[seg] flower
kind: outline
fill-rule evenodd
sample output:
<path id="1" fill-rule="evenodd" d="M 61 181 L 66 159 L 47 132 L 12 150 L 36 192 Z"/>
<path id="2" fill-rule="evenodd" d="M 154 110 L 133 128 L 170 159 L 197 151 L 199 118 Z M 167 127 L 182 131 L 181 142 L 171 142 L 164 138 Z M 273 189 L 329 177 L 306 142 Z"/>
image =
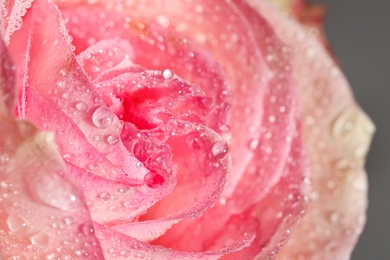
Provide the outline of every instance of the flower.
<path id="1" fill-rule="evenodd" d="M 79 0 L 50 2 L 46 0 L 27 1 L 17 0 L 3 2 L 0 50 L 1 61 L 0 88 L 0 197 L 0 256 L 4 258 L 73 259 L 233 259 L 348 258 L 364 225 L 366 204 L 366 181 L 363 166 L 374 126 L 354 102 L 346 80 L 319 39 L 319 30 L 309 25 L 307 30 L 266 1 L 205 1 L 195 0 L 145 1 Z"/>

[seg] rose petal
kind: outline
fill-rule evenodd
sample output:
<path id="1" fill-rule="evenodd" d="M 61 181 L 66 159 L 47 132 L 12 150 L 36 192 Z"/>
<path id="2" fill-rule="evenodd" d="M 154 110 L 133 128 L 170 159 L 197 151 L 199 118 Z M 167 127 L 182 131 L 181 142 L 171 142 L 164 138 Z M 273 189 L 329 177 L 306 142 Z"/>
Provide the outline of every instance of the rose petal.
<path id="1" fill-rule="evenodd" d="M 227 194 L 232 193 L 251 157 L 252 152 L 247 145 L 248 141 L 259 137 L 263 112 L 257 104 L 263 99 L 264 88 L 273 74 L 267 65 L 254 39 L 248 23 L 232 3 L 208 1 L 181 1 L 157 2 L 153 1 L 131 2 L 124 2 L 119 4 L 118 9 L 112 2 L 101 0 L 88 5 L 88 10 L 99 9 L 103 5 L 106 10 L 122 10 L 123 15 L 131 18 L 135 26 L 140 25 L 140 38 L 144 38 L 148 34 L 143 32 L 142 28 L 151 22 L 155 22 L 181 33 L 196 41 L 213 55 L 226 72 L 228 80 L 236 89 L 235 98 L 232 105 L 232 134 L 235 138 L 232 144 L 232 156 L 234 161 L 231 178 L 226 189 Z M 113 28 L 122 28 L 123 23 L 117 24 L 113 23 L 99 27 L 100 33 L 107 33 Z M 61 10 L 71 9 L 73 5 L 81 5 L 76 1 L 59 2 Z M 242 111 L 253 111 L 249 114 L 242 117 Z M 243 129 L 249 132 L 245 135 L 241 134 Z M 257 129 L 251 133 L 248 129 Z M 144 21 L 139 23 L 136 21 Z"/>
<path id="2" fill-rule="evenodd" d="M 367 151 L 374 128 L 370 120 L 357 106 L 353 100 L 348 84 L 344 77 L 320 42 L 312 35 L 295 22 L 285 15 L 280 14 L 274 7 L 262 1 L 249 1 L 273 26 L 284 41 L 289 43 L 296 49 L 296 53 L 293 57 L 294 74 L 298 80 L 303 103 L 304 116 L 303 137 L 309 153 L 313 171 L 313 190 L 311 194 L 311 201 L 307 214 L 294 230 L 292 238 L 280 255 L 280 259 L 288 259 L 301 256 L 311 258 L 316 257 L 330 259 L 349 259 L 352 250 L 362 230 L 365 220 L 367 188 L 366 178 L 363 168 L 365 155 Z"/>
<path id="3" fill-rule="evenodd" d="M 176 74 L 185 79 L 200 86 L 206 95 L 214 99 L 215 109 L 208 117 L 209 127 L 220 133 L 224 133 L 228 138 L 229 111 L 231 100 L 230 87 L 220 66 L 206 50 L 191 40 L 176 32 L 155 23 L 143 23 L 120 15 L 116 12 L 105 11 L 103 16 L 99 8 L 77 8 L 64 11 L 70 21 L 67 26 L 73 35 L 76 51 L 82 51 L 79 56 L 83 60 L 94 52 L 93 57 L 99 56 L 99 64 L 94 63 L 94 70 L 103 71 L 108 64 L 118 64 L 109 54 L 113 52 L 112 45 L 103 46 L 103 42 L 108 45 L 110 41 L 117 41 L 120 36 L 120 46 L 114 48 L 117 54 L 114 58 L 120 56 L 119 48 L 123 58 L 129 59 L 136 64 L 150 69 L 163 70 L 169 74 Z M 88 31 L 92 24 L 100 29 L 93 32 Z M 97 42 L 85 50 L 90 42 Z M 107 52 L 99 53 L 102 49 L 107 49 Z M 107 19 L 111 20 L 110 25 L 106 24 Z M 105 55 L 110 61 L 102 59 Z M 92 75 L 97 72 L 88 73 L 88 69 L 87 73 Z"/>
<path id="4" fill-rule="evenodd" d="M 2 17 L 0 25 L 1 25 L 1 30 L 5 43 L 8 44 L 11 36 L 13 33 L 21 28 L 23 23 L 22 18 L 26 13 L 29 8 L 31 7 L 33 0 L 3 0 L 0 7 L 2 11 Z"/>
<path id="5" fill-rule="evenodd" d="M 112 163 L 124 171 L 106 172 L 104 177 L 132 184 L 130 179 L 143 180 L 144 175 L 148 173 L 148 169 L 136 167 L 138 160 L 126 152 L 121 142 L 113 145 L 107 142 L 103 138 L 109 136 L 119 136 L 122 128 L 120 121 L 105 105 L 82 70 L 74 57 L 64 25 L 60 21 L 59 14 L 53 5 L 43 1 L 36 1 L 26 16 L 26 19 L 30 19 L 29 23 L 11 37 L 11 51 L 14 55 L 17 67 L 25 73 L 26 82 L 19 82 L 23 98 L 20 102 L 23 111 L 25 104 L 25 89 L 26 85 L 31 87 L 41 96 L 55 106 L 61 109 L 64 114 L 74 122 L 83 133 L 89 143 Z M 25 47 L 13 42 L 26 42 L 18 39 L 28 39 Z M 23 60 L 19 53 L 24 53 L 29 58 Z M 40 23 L 48 24 L 44 30 Z M 29 71 L 23 69 L 28 63 Z M 47 78 L 47 74 L 52 75 Z M 48 57 L 56 57 L 52 59 Z M 95 174 L 99 174 L 98 170 Z"/>
<path id="6" fill-rule="evenodd" d="M 33 125 L 23 120 L 18 120 L 8 112 L 13 111 L 13 104 L 10 100 L 14 96 L 15 86 L 13 81 L 14 73 L 10 68 L 10 59 L 1 40 L 0 45 L 1 60 L 0 89 L 0 130 L 2 134 L 0 138 L 0 194 L 2 202 L 0 206 L 0 257 L 5 258 L 17 257 L 22 258 L 41 258 L 66 256 L 71 258 L 75 258 L 88 256 L 97 258 L 102 257 L 100 246 L 91 229 L 85 229 L 92 224 L 89 214 L 82 196 L 71 179 L 63 162 L 55 146 L 53 134 L 46 132 L 41 132 Z M 2 109 L 7 106 L 7 110 Z"/>
<path id="7" fill-rule="evenodd" d="M 149 29 L 144 30 L 150 20 L 155 20 L 163 25 L 177 30 L 197 40 L 215 56 L 228 72 L 228 77 L 237 88 L 235 94 L 239 103 L 233 104 L 233 135 L 240 139 L 232 145 L 233 153 L 233 159 L 237 168 L 233 168 L 233 176 L 225 193 L 228 197 L 248 168 L 250 173 L 254 167 L 250 167 L 252 158 L 265 160 L 258 164 L 271 174 L 264 175 L 267 180 L 261 183 L 262 187 L 270 188 L 278 182 L 284 172 L 284 168 L 288 153 L 295 131 L 294 123 L 296 116 L 295 104 L 291 104 L 290 95 L 296 98 L 290 72 L 284 72 L 290 69 L 289 64 L 284 61 L 288 58 L 280 59 L 271 55 L 280 56 L 282 52 L 289 52 L 287 48 L 278 45 L 278 41 L 272 38 L 273 34 L 265 22 L 261 20 L 255 20 L 266 28 L 265 32 L 255 34 L 257 27 L 252 31 L 251 24 L 240 12 L 242 7 L 235 5 L 242 3 L 220 3 L 214 8 L 213 3 L 198 1 L 172 3 L 180 7 L 179 9 L 165 8 L 164 3 L 146 2 L 140 3 L 125 3 L 121 6 L 131 18 L 136 20 L 132 23 L 139 28 L 141 39 L 148 39 Z M 195 250 L 202 250 L 202 245 L 194 245 L 190 243 L 201 244 L 204 239 L 200 238 L 199 243 L 184 239 L 179 247 Z M 247 107 L 258 103 L 255 99 L 264 100 L 267 110 L 265 115 L 258 107 Z M 264 145 L 256 154 L 252 151 L 260 143 L 264 143 L 275 149 L 274 151 Z M 109 32 L 109 27 L 113 28 L 121 26 L 111 24 L 100 28 L 101 31 Z M 236 206 L 239 210 L 248 207 L 241 200 Z M 276 63 L 264 61 L 263 56 L 274 58 Z M 263 197 L 267 192 L 256 194 L 256 201 Z M 115 6 L 103 1 L 108 9 L 115 9 Z M 264 128 L 262 133 L 259 127 L 263 115 Z M 296 172 L 296 177 L 301 181 L 298 176 L 304 177 L 302 170 Z M 274 78 L 269 71 L 271 67 L 277 71 Z M 235 71 L 236 67 L 243 68 L 248 68 L 248 71 Z M 270 150 L 275 153 L 270 160 L 267 154 Z M 241 57 L 254 57 L 251 61 L 242 60 Z M 235 58 L 228 54 L 232 51 L 238 54 Z M 242 41 L 226 38 L 231 35 Z M 297 210 L 292 219 L 299 215 Z M 79 32 L 80 25 L 74 25 Z M 242 128 L 249 132 L 242 134 Z M 246 191 L 245 184 L 240 190 Z M 234 24 L 226 20 L 228 16 Z M 265 86 L 270 86 L 267 94 Z M 268 138 L 266 137 L 274 135 L 274 139 Z M 165 241 L 166 236 L 158 241 Z M 249 206 L 253 200 L 248 199 Z M 268 50 L 275 46 L 276 50 Z M 281 120 L 274 124 L 275 119 Z M 278 78 L 277 74 L 285 77 Z M 273 158 L 280 158 L 276 162 Z M 216 219 L 215 215 L 209 219 Z M 179 239 L 172 239 L 172 241 L 179 241 Z M 276 88 L 279 83 L 282 87 Z M 207 32 L 207 37 L 202 33 Z M 243 117 L 243 112 L 248 114 Z M 94 9 L 90 5 L 88 9 Z M 174 11 L 180 10 L 180 14 Z M 206 13 L 210 10 L 214 13 Z M 209 18 L 213 22 L 207 22 Z M 148 22 L 136 22 L 140 20 Z M 224 26 L 220 26 L 223 20 Z M 272 36 L 268 40 L 266 36 Z M 181 228 L 182 232 L 187 228 Z M 275 238 L 274 245 L 278 239 Z M 292 220 L 288 226 L 292 225 Z M 283 236 L 278 236 L 279 240 Z M 159 15 L 163 12 L 164 16 Z M 175 230 L 176 226 L 171 229 Z"/>
<path id="8" fill-rule="evenodd" d="M 179 252 L 159 246 L 152 245 L 144 243 L 115 231 L 96 224 L 94 225 L 97 236 L 101 242 L 105 259 L 109 260 L 110 259 L 170 259 L 191 260 L 196 259 L 209 260 L 220 259 L 221 255 L 230 252 L 230 250 L 215 252 Z M 240 250 L 240 245 L 236 245 L 236 250 Z"/>
<path id="9" fill-rule="evenodd" d="M 6 116 L 11 116 L 13 113 L 16 95 L 15 90 L 15 71 L 14 73 L 15 68 L 12 63 L 10 59 L 9 54 L 4 43 L 2 39 L 0 41 L 0 62 L 1 60 L 0 67 L 0 111 L 1 115 Z"/>
<path id="10" fill-rule="evenodd" d="M 147 209 L 157 201 L 171 192 L 176 182 L 167 182 L 164 186 L 159 189 L 152 189 L 144 185 L 144 181 L 141 182 L 134 180 L 130 184 L 129 180 L 123 183 L 119 182 L 113 182 L 102 177 L 95 176 L 96 171 L 101 171 L 99 175 L 104 176 L 105 172 L 118 171 L 117 167 L 113 165 L 91 146 L 76 125 L 63 112 L 51 105 L 30 88 L 26 87 L 26 92 L 27 103 L 26 116 L 45 129 L 58 129 L 57 139 L 56 143 L 63 156 L 71 170 L 70 172 L 75 179 L 82 183 L 84 195 L 89 203 L 88 204 L 92 219 L 98 223 L 116 225 L 133 221 Z"/>

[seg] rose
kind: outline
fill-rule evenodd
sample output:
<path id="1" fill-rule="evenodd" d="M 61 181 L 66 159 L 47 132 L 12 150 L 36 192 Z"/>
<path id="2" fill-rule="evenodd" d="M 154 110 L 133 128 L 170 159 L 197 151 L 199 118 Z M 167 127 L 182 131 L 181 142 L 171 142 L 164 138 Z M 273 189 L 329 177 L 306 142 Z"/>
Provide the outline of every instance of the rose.
<path id="1" fill-rule="evenodd" d="M 27 3 L 6 1 L 2 10 L 5 16 L 3 35 L 8 51 L 2 45 L 1 99 L 1 167 L 2 189 L 1 256 L 97 258 L 212 259 L 220 257 L 236 259 L 273 258 L 286 241 L 294 227 L 291 242 L 278 254 L 280 258 L 308 257 L 347 258 L 363 226 L 365 205 L 365 181 L 362 166 L 372 126 L 353 102 L 345 80 L 315 37 L 263 1 L 248 1 L 252 8 L 240 1 L 197 4 L 193 1 L 168 1 L 176 7 L 172 8 L 162 2 L 128 2 L 98 1 L 88 4 L 75 1 L 58 2 L 61 12 L 51 3 L 36 0 L 30 9 Z M 311 162 L 313 191 L 305 198 L 310 181 L 305 175 L 306 166 L 300 139 L 300 123 L 303 127 L 303 139 Z M 40 131 L 26 121 L 14 119 L 13 111 L 15 75 L 18 94 L 16 114 L 35 123 L 42 129 L 56 132 L 56 149 L 51 135 Z M 305 208 L 304 202 L 312 199 L 302 222 L 294 224 Z M 230 165 L 230 153 L 232 164 L 228 183 L 224 184 Z M 65 28 L 61 15 L 69 20 Z M 67 30 L 73 37 L 72 47 Z M 16 67 L 10 66 L 10 55 Z M 299 87 L 299 101 L 295 81 Z"/>

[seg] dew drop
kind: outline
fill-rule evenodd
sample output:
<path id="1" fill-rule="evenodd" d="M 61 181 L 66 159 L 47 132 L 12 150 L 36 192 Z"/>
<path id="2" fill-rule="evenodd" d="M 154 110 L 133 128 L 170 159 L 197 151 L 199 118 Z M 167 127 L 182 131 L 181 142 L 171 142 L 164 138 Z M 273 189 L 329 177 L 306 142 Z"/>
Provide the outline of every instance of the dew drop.
<path id="1" fill-rule="evenodd" d="M 74 219 L 71 217 L 66 217 L 63 219 L 65 224 L 68 225 L 72 225 L 74 223 Z"/>
<path id="2" fill-rule="evenodd" d="M 249 142 L 249 149 L 253 151 L 258 147 L 259 143 L 259 139 L 257 138 L 253 139 Z"/>
<path id="3" fill-rule="evenodd" d="M 100 192 L 102 193 L 98 194 L 98 198 L 105 200 L 108 200 L 109 198 L 109 194 L 106 192 Z"/>
<path id="4" fill-rule="evenodd" d="M 95 111 L 92 116 L 92 120 L 94 125 L 99 128 L 106 128 L 111 125 L 115 117 L 112 111 L 108 108 L 104 106 L 99 106 Z"/>
<path id="5" fill-rule="evenodd" d="M 173 78 L 174 74 L 170 69 L 165 69 L 162 74 L 164 78 L 168 80 Z"/>
<path id="6" fill-rule="evenodd" d="M 332 129 L 332 133 L 336 136 L 341 136 L 346 134 L 352 130 L 354 126 L 353 121 L 352 121 L 355 115 L 353 110 L 345 110 L 347 111 L 343 111 L 336 119 L 333 124 Z"/>
<path id="7" fill-rule="evenodd" d="M 117 144 L 119 142 L 119 138 L 115 135 L 108 135 L 106 141 L 107 139 L 108 144 L 113 145 Z"/>
<path id="8" fill-rule="evenodd" d="M 22 217 L 18 216 L 11 215 L 7 220 L 7 224 L 9 229 L 13 232 L 18 232 L 28 228 L 28 224 Z"/>
<path id="9" fill-rule="evenodd" d="M 230 127 L 227 125 L 221 125 L 219 128 L 219 130 L 223 133 L 228 133 L 230 131 Z"/>
<path id="10" fill-rule="evenodd" d="M 94 229 L 91 223 L 86 223 L 82 225 L 80 229 L 81 229 L 81 231 L 84 235 L 88 236 L 94 233 Z"/>
<path id="11" fill-rule="evenodd" d="M 39 232 L 31 237 L 30 240 L 33 245 L 37 247 L 44 248 L 46 248 L 48 246 L 50 239 L 49 235 L 43 232 Z"/>
<path id="12" fill-rule="evenodd" d="M 119 255 L 122 256 L 129 256 L 130 252 L 127 250 L 123 249 L 119 251 Z"/>
<path id="13" fill-rule="evenodd" d="M 332 212 L 330 216 L 330 219 L 331 223 L 335 224 L 339 224 L 340 223 L 340 219 L 341 217 L 340 213 L 336 212 Z"/>
<path id="14" fill-rule="evenodd" d="M 212 153 L 215 157 L 220 158 L 224 157 L 228 152 L 228 148 L 229 149 L 226 143 L 222 141 L 220 141 L 215 143 L 212 149 Z"/>
<path id="15" fill-rule="evenodd" d="M 86 111 L 88 107 L 86 103 L 82 102 L 78 102 L 75 104 L 75 108 L 79 111 L 84 112 Z"/>
<path id="16" fill-rule="evenodd" d="M 47 205 L 64 211 L 68 211 L 74 209 L 77 202 L 78 204 L 77 196 L 74 192 L 74 188 L 70 184 L 66 182 L 58 175 L 54 174 L 48 175 L 42 172 L 36 172 L 32 175 L 26 176 L 26 181 L 29 187 L 31 192 L 36 199 Z"/>
<path id="17" fill-rule="evenodd" d="M 139 203 L 137 199 L 133 199 L 132 201 L 127 201 L 123 203 L 123 206 L 128 209 L 137 209 L 139 207 Z"/>

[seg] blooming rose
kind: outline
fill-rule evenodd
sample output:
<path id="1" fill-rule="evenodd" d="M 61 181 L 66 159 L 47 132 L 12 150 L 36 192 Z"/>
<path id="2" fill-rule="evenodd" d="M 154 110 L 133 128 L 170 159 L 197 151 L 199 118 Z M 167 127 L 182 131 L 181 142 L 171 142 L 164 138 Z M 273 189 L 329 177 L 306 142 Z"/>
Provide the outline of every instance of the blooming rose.
<path id="1" fill-rule="evenodd" d="M 0 259 L 344 259 L 348 258 L 365 222 L 366 196 L 367 187 L 363 164 L 374 126 L 355 103 L 346 81 L 323 44 L 317 27 L 313 26 L 306 9 L 293 9 L 295 16 L 305 23 L 306 28 L 264 0 L 231 1 L 171 0 L 93 0 L 89 1 L 5 0 L 2 4 L 0 98 L 0 215 Z"/>

